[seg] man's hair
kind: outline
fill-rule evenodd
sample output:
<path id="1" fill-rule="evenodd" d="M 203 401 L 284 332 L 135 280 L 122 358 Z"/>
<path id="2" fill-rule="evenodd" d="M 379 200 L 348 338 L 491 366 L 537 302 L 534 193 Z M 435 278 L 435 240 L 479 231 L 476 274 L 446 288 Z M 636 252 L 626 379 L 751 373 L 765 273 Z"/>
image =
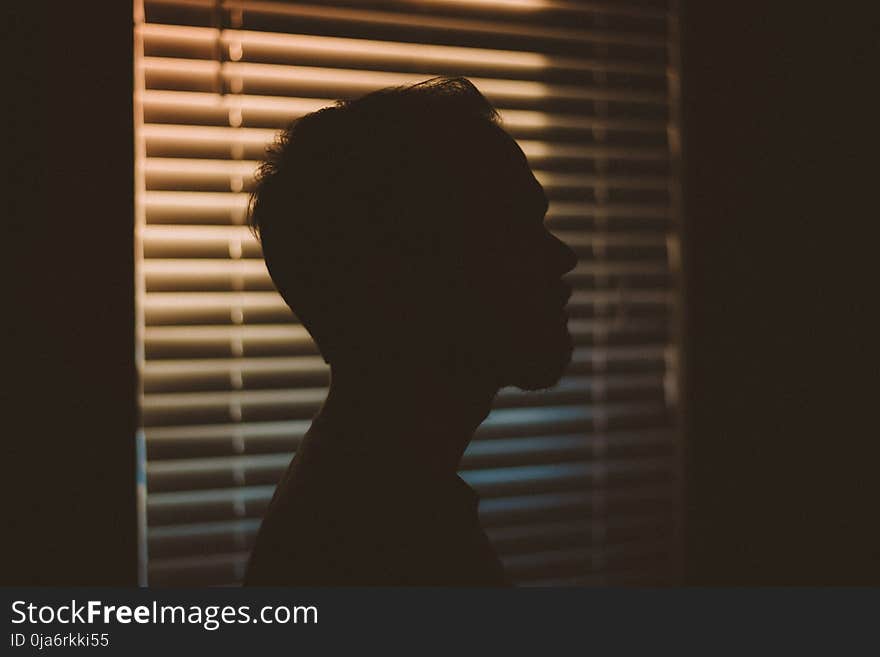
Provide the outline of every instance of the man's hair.
<path id="1" fill-rule="evenodd" d="M 455 203 L 461 198 L 469 157 L 463 146 L 498 124 L 497 112 L 469 80 L 461 78 L 436 78 L 415 85 L 384 89 L 310 113 L 294 121 L 268 150 L 266 160 L 258 170 L 256 187 L 251 198 L 249 221 L 262 246 L 267 267 L 278 290 L 316 342 L 326 362 L 349 342 L 369 340 L 372 311 L 387 312 L 390 298 L 411 299 L 415 289 L 404 289 L 425 274 L 456 220 Z M 383 317 L 382 323 L 397 322 L 398 317 Z"/>

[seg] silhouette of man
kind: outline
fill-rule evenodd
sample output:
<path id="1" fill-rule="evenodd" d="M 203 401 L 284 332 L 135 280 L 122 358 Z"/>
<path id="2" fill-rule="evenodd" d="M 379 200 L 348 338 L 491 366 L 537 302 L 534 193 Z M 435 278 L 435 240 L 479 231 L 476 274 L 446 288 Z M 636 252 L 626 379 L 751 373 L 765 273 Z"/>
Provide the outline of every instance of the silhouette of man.
<path id="1" fill-rule="evenodd" d="M 496 111 L 468 80 L 439 78 L 407 87 L 381 90 L 301 117 L 284 133 L 261 168 L 251 207 L 251 221 L 261 240 L 266 264 L 276 287 L 313 338 L 330 369 L 330 390 L 274 495 L 255 542 L 245 580 L 248 585 L 409 585 L 492 586 L 508 584 L 501 564 L 479 523 L 476 494 L 456 475 L 462 455 L 500 388 L 509 385 L 532 391 L 557 383 L 572 355 L 564 307 L 572 290 L 561 279 L 577 263 L 575 254 L 545 229 L 546 196 L 516 142 L 500 127 Z"/>

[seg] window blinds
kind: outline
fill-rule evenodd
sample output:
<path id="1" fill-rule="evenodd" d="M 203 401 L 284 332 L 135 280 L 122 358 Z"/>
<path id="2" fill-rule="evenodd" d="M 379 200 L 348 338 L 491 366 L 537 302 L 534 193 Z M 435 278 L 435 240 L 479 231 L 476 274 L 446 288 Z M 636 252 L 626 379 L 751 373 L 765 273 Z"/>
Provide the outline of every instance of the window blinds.
<path id="1" fill-rule="evenodd" d="M 676 14 L 661 2 L 582 3 L 557 0 L 430 0 L 314 3 L 142 0 L 135 10 L 136 75 L 138 326 L 147 486 L 144 540 L 147 580 L 150 585 L 235 584 L 241 579 L 250 545 L 275 485 L 325 394 L 329 373 L 308 336 L 273 289 L 257 244 L 244 223 L 255 167 L 278 130 L 294 118 L 343 98 L 440 75 L 467 75 L 500 110 L 505 126 L 521 145 L 550 198 L 548 225 L 579 254 L 569 311 L 576 348 L 568 374 L 554 390 L 527 394 L 504 389 L 465 455 L 461 476 L 480 492 L 482 521 L 513 580 L 522 584 L 661 584 L 674 581 L 679 560 L 680 462 L 677 397 L 678 241 L 676 162 Z"/>

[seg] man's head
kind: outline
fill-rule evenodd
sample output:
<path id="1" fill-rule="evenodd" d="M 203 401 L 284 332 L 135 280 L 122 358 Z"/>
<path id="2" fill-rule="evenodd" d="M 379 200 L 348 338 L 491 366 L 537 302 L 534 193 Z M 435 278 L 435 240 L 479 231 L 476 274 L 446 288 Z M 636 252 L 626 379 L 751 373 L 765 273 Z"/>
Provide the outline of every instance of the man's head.
<path id="1" fill-rule="evenodd" d="M 548 202 L 517 144 L 499 125 L 496 111 L 467 79 L 436 79 L 408 87 L 386 89 L 303 116 L 285 131 L 261 168 L 252 201 L 251 222 L 260 237 L 267 266 L 280 293 L 315 340 L 325 359 L 332 364 L 348 361 L 381 363 L 384 355 L 433 368 L 454 362 L 502 384 L 534 389 L 555 384 L 570 359 L 572 346 L 563 309 L 570 290 L 560 280 L 576 263 L 575 254 L 547 231 L 542 221 Z"/>

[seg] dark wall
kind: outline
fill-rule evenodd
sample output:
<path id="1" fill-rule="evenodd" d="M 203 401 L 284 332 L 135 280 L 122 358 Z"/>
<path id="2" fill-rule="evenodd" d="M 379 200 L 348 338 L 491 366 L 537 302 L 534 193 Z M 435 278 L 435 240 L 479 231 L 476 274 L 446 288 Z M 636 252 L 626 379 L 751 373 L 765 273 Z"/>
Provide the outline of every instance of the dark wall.
<path id="1" fill-rule="evenodd" d="M 880 582 L 880 555 L 876 533 L 876 418 L 870 418 L 876 386 L 868 386 L 867 333 L 863 321 L 873 305 L 871 290 L 861 288 L 869 279 L 851 269 L 862 260 L 858 245 L 873 213 L 856 195 L 859 162 L 853 147 L 867 136 L 858 129 L 857 103 L 849 99 L 850 75 L 862 57 L 856 19 L 800 2 L 796 11 L 766 3 L 709 3 L 693 1 L 685 6 L 683 33 L 686 246 L 688 295 L 688 416 L 687 577 L 691 584 L 863 584 Z"/>
<path id="2" fill-rule="evenodd" d="M 135 389 L 133 311 L 132 11 L 130 2 L 76 3 L 19 3 L 4 8 L 4 40 L 13 52 L 6 71 L 14 85 L 3 101 L 11 115 L 6 124 L 4 157 L 7 166 L 4 223 L 5 284 L 13 289 L 2 323 L 7 332 L 4 380 L 11 385 L 3 399 L 4 427 L 2 439 L 5 465 L 12 476 L 5 476 L 3 542 L 15 555 L 4 560 L 3 584 L 136 584 L 135 431 Z"/>

